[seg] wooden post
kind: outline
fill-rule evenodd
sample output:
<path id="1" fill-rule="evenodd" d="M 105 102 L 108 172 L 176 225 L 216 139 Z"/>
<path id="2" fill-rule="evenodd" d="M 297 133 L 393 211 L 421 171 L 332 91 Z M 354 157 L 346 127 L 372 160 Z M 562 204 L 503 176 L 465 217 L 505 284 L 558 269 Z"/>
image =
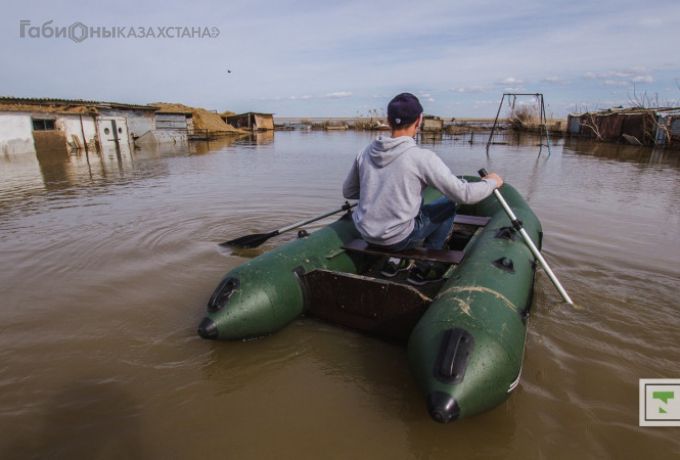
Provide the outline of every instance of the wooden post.
<path id="1" fill-rule="evenodd" d="M 92 117 L 95 124 L 95 129 L 96 139 L 97 149 L 101 155 L 102 151 L 103 153 L 103 146 L 101 142 L 101 138 L 99 134 L 99 126 L 97 114 L 92 113 Z"/>
<path id="2" fill-rule="evenodd" d="M 82 115 L 83 114 L 79 114 L 80 125 L 81 127 L 81 132 L 83 139 L 84 146 L 86 155 L 90 152 L 88 152 L 87 140 L 85 135 L 83 122 Z"/>

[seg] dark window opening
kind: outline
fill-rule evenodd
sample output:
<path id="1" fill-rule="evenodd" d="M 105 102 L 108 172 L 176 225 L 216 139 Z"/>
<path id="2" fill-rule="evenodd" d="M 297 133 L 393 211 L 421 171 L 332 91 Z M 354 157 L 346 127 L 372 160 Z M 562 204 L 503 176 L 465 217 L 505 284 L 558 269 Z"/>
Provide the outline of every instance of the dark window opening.
<path id="1" fill-rule="evenodd" d="M 33 127 L 33 131 L 55 130 L 55 119 L 32 119 Z"/>

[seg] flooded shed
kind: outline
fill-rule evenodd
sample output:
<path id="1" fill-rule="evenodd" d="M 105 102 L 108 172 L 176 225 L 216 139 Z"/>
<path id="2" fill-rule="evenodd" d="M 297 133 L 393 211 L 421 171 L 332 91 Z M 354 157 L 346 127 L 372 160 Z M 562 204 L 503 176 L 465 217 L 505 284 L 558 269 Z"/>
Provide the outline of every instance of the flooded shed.
<path id="1" fill-rule="evenodd" d="M 63 151 L 83 149 L 103 149 L 109 147 L 120 148 L 124 146 L 130 147 L 135 136 L 152 129 L 154 125 L 153 115 L 156 109 L 145 105 L 128 104 L 109 102 L 44 98 L 27 98 L 1 97 L 0 102 L 0 151 L 6 153 L 35 153 L 39 151 Z"/>
<path id="2" fill-rule="evenodd" d="M 444 121 L 440 117 L 432 115 L 424 115 L 422 122 L 421 131 L 426 132 L 441 132 L 444 127 Z"/>
<path id="3" fill-rule="evenodd" d="M 680 110 L 667 108 L 614 108 L 597 112 L 588 112 L 580 114 L 569 114 L 567 124 L 567 132 L 571 135 L 576 135 L 593 138 L 603 141 L 614 142 L 623 142 L 644 145 L 654 145 L 664 142 L 663 139 L 671 140 L 671 136 L 664 134 L 668 130 L 667 125 L 673 123 L 673 119 Z"/>
<path id="4" fill-rule="evenodd" d="M 675 115 L 677 116 L 673 116 L 671 120 L 669 120 L 669 124 L 670 136 L 672 143 L 680 144 L 680 115 Z"/>
<path id="5" fill-rule="evenodd" d="M 193 126 L 193 119 L 191 110 L 171 109 L 154 106 L 158 109 L 154 114 L 154 129 L 147 132 L 138 139 L 134 140 L 136 144 L 145 145 L 156 143 L 160 144 L 165 143 L 182 143 L 187 142 L 189 134 Z"/>
<path id="6" fill-rule="evenodd" d="M 581 114 L 574 114 L 570 113 L 567 117 L 567 133 L 573 135 L 581 135 Z"/>
<path id="7" fill-rule="evenodd" d="M 657 145 L 676 146 L 680 146 L 680 108 L 666 108 L 657 110 L 657 124 L 658 126 L 655 141 Z"/>
<path id="8" fill-rule="evenodd" d="M 233 115 L 223 114 L 222 117 L 224 121 L 235 128 L 249 130 L 253 131 L 274 130 L 274 123 L 273 114 L 269 113 L 245 112 L 247 113 L 235 114 Z"/>
<path id="9" fill-rule="evenodd" d="M 179 135 L 185 136 L 190 141 L 212 139 L 225 136 L 238 135 L 246 134 L 246 131 L 240 130 L 226 123 L 221 114 L 216 111 L 198 107 L 193 107 L 178 103 L 168 103 L 158 102 L 151 104 L 158 109 L 157 116 L 157 127 L 155 135 L 162 136 L 174 132 Z M 186 124 L 186 131 L 183 125 Z"/>

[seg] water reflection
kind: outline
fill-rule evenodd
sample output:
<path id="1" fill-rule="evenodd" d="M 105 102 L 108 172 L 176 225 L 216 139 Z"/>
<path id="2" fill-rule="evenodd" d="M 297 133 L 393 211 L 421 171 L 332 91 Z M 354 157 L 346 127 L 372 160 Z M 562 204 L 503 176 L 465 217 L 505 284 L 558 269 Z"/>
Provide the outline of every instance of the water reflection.
<path id="1" fill-rule="evenodd" d="M 566 138 L 564 145 L 565 150 L 578 154 L 619 161 L 653 165 L 656 164 L 664 164 L 674 166 L 680 166 L 680 151 L 671 149 L 655 148 L 651 147 L 599 142 L 595 142 L 587 139 L 573 138 Z"/>
<path id="2" fill-rule="evenodd" d="M 489 140 L 490 132 L 486 131 L 472 130 L 467 131 L 458 131 L 454 133 L 442 132 L 430 132 L 418 133 L 417 138 L 418 143 L 426 148 L 432 148 L 441 145 L 453 144 L 457 145 L 464 144 L 469 144 L 486 145 Z M 495 132 L 490 147 L 492 153 L 495 146 L 507 146 L 536 148 L 536 155 L 541 152 L 541 145 L 543 145 L 543 152 L 547 154 L 547 141 L 545 137 L 540 138 L 537 134 L 511 130 L 504 130 Z M 562 137 L 550 137 L 550 143 L 551 147 L 559 147 L 563 142 Z"/>
<path id="3" fill-rule="evenodd" d="M 195 143 L 186 143 L 178 142 L 176 143 L 170 142 L 156 144 L 151 143 L 138 147 L 136 147 L 133 153 L 134 157 L 138 159 L 148 159 L 146 160 L 154 159 L 169 158 L 179 156 L 185 156 L 194 144 Z"/>
<path id="4" fill-rule="evenodd" d="M 268 131 L 264 131 L 256 132 L 252 135 L 252 142 L 259 145 L 271 144 L 274 140 L 275 132 L 272 130 Z"/>
<path id="5" fill-rule="evenodd" d="M 201 155 L 225 149 L 236 144 L 240 140 L 249 137 L 249 135 L 235 136 L 224 136 L 213 139 L 191 142 L 189 146 L 189 151 L 193 155 Z"/>
<path id="6" fill-rule="evenodd" d="M 166 175 L 168 171 L 162 160 L 191 155 L 203 155 L 223 151 L 232 146 L 249 147 L 265 146 L 274 143 L 274 131 L 268 131 L 238 136 L 226 136 L 207 141 L 199 141 L 188 144 L 176 143 L 148 144 L 133 150 L 108 148 L 101 152 L 86 152 L 82 150 L 69 152 L 65 150 L 41 150 L 35 154 L 5 154 L 0 157 L 0 172 L 3 182 L 0 186 L 0 202 L 7 207 L 8 200 L 3 200 L 3 195 L 17 189 L 34 189 L 37 183 L 41 183 L 46 192 L 51 193 L 95 183 L 112 183 L 122 179 L 145 179 Z M 30 174 L 36 164 L 40 175 Z M 152 160 L 160 160 L 151 168 L 147 168 Z M 138 174 L 139 169 L 144 169 L 145 174 Z M 141 162 L 142 167 L 135 162 Z"/>
<path id="7" fill-rule="evenodd" d="M 432 145 L 441 144 L 446 138 L 447 142 L 450 139 L 446 135 L 440 132 L 419 132 L 417 137 L 421 145 L 425 146 Z"/>
<path id="8" fill-rule="evenodd" d="M 134 154 L 128 150 L 108 149 L 101 153 L 95 152 L 88 153 L 83 150 L 70 152 L 63 150 L 40 151 L 34 154 L 16 154 L 0 157 L 3 172 L 7 177 L 11 176 L 23 180 L 34 182 L 36 178 L 29 175 L 15 173 L 27 164 L 37 164 L 39 169 L 41 181 L 47 191 L 58 190 L 71 187 L 76 187 L 98 178 L 106 178 L 112 174 L 121 177 L 126 175 L 134 169 Z M 22 187 L 22 183 L 13 183 L 14 187 Z M 4 187 L 0 186 L 0 192 Z"/>

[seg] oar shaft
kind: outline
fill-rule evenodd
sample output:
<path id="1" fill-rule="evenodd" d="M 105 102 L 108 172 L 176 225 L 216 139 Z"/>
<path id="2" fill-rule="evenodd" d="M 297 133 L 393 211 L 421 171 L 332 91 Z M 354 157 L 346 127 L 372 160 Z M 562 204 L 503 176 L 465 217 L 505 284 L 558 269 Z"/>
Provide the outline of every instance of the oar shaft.
<path id="1" fill-rule="evenodd" d="M 529 249 L 539 262 L 562 297 L 569 304 L 574 305 L 572 300 L 538 249 L 526 231 L 522 226 L 519 226 L 519 232 Z M 514 226 L 518 219 L 503 197 L 498 189 L 494 190 L 494 194 L 507 214 Z"/>
<path id="2" fill-rule="evenodd" d="M 345 204 L 340 208 L 333 211 L 328 212 L 322 215 L 309 219 L 295 223 L 277 230 L 278 234 L 286 232 L 305 225 L 322 219 L 338 213 L 352 208 L 356 206 L 356 203 L 352 204 Z"/>
<path id="3" fill-rule="evenodd" d="M 356 206 L 356 203 L 351 205 L 347 202 L 340 208 L 326 213 L 303 221 L 298 222 L 268 233 L 248 235 L 220 243 L 220 246 L 231 246 L 245 248 L 253 248 L 258 246 L 273 237 L 283 233 L 330 216 L 337 213 L 348 210 Z"/>
<path id="4" fill-rule="evenodd" d="M 572 300 L 546 261 L 529 236 L 523 227 L 519 231 L 528 247 L 537 259 L 562 297 L 568 304 L 573 305 L 573 301 Z"/>

